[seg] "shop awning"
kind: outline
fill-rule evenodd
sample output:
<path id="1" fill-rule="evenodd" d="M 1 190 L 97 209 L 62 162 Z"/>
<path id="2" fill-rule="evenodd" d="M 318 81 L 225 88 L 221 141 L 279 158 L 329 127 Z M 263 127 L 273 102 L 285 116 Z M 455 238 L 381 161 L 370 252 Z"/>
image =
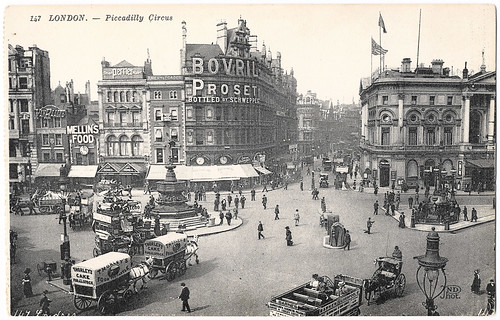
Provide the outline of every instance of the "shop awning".
<path id="1" fill-rule="evenodd" d="M 272 172 L 263 167 L 257 166 L 255 166 L 254 169 L 261 173 L 265 175 L 272 174 Z"/>
<path id="2" fill-rule="evenodd" d="M 250 164 L 243 164 L 241 165 L 240 165 L 242 169 L 245 174 L 246 178 L 257 177 L 259 176 L 257 172 L 255 171 L 254 167 Z"/>
<path id="3" fill-rule="evenodd" d="M 46 163 L 40 163 L 37 168 L 35 172 L 34 176 L 39 177 L 59 177 L 60 175 L 60 169 L 62 164 Z"/>
<path id="4" fill-rule="evenodd" d="M 70 171 L 68 175 L 68 177 L 73 178 L 94 178 L 96 175 L 98 167 L 97 165 L 72 165 Z"/>
<path id="5" fill-rule="evenodd" d="M 469 164 L 474 167 L 481 168 L 494 168 L 495 166 L 495 160 L 493 159 L 477 159 L 473 160 L 466 160 L 466 163 Z"/>
<path id="6" fill-rule="evenodd" d="M 146 180 L 164 180 L 166 176 L 167 170 L 165 165 L 150 165 L 149 171 Z M 178 180 L 190 180 L 192 176 L 192 172 L 191 167 L 183 165 L 177 165 L 174 169 L 174 171 Z"/>

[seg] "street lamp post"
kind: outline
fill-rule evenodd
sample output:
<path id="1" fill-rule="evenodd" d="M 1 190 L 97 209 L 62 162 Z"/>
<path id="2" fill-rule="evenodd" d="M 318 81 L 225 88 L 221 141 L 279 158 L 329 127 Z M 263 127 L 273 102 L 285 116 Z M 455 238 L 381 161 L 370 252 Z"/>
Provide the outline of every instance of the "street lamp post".
<path id="1" fill-rule="evenodd" d="M 435 190 L 438 190 L 438 184 L 439 172 L 440 172 L 439 168 L 434 168 L 433 170 L 435 177 Z"/>
<path id="2" fill-rule="evenodd" d="M 455 201 L 455 186 L 456 180 L 455 182 L 457 169 L 452 168 L 450 172 L 451 172 L 452 176 L 452 182 L 451 195 L 450 199 L 451 201 Z"/>
<path id="3" fill-rule="evenodd" d="M 418 256 L 413 258 L 418 260 L 419 266 L 416 273 L 417 284 L 426 297 L 426 301 L 422 303 L 428 312 L 428 316 L 439 315 L 436 311 L 437 307 L 434 303 L 434 299 L 440 295 L 446 288 L 447 278 L 445 271 L 445 266 L 449 259 L 439 256 L 439 236 L 434 227 L 433 227 L 431 232 L 428 233 L 427 238 L 427 244 L 425 256 Z M 439 277 L 440 273 L 442 273 L 444 283 L 438 287 Z"/>

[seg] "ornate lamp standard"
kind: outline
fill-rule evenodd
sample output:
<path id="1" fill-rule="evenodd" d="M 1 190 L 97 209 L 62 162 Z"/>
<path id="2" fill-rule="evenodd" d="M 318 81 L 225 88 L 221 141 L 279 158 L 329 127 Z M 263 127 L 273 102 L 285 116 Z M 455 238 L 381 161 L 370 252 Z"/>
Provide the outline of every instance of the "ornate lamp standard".
<path id="1" fill-rule="evenodd" d="M 434 174 L 435 178 L 435 190 L 436 190 L 440 189 L 438 187 L 438 180 L 440 172 L 439 167 L 438 169 L 437 167 L 433 169 Z"/>
<path id="2" fill-rule="evenodd" d="M 453 201 L 455 201 L 455 190 L 456 176 L 457 170 L 453 168 L 450 171 L 452 175 L 452 179 L 451 194 L 450 200 Z"/>
<path id="3" fill-rule="evenodd" d="M 447 280 L 446 274 L 444 269 L 449 259 L 439 256 L 439 236 L 434 227 L 433 227 L 431 232 L 428 233 L 427 238 L 427 246 L 425 256 L 418 256 L 413 258 L 418 260 L 419 266 L 416 273 L 417 284 L 426 297 L 426 301 L 422 303 L 428 312 L 428 316 L 437 315 L 436 312 L 437 307 L 434 303 L 434 299 L 440 295 L 446 288 Z M 443 274 L 444 282 L 438 289 L 439 276 L 441 272 Z"/>

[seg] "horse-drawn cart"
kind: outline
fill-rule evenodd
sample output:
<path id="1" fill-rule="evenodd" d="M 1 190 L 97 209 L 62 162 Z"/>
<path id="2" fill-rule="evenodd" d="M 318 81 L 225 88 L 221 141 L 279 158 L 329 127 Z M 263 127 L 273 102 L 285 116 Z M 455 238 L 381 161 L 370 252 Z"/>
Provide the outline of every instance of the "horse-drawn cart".
<path id="1" fill-rule="evenodd" d="M 115 252 L 111 252 L 95 258 L 76 264 L 72 266 L 72 281 L 74 288 L 74 305 L 77 310 L 86 310 L 90 308 L 93 301 L 97 301 L 97 310 L 103 315 L 115 312 L 118 303 L 122 303 L 126 304 L 136 292 L 136 283 L 145 277 L 146 273 L 134 271 L 131 264 L 131 258 L 128 254 Z"/>
<path id="2" fill-rule="evenodd" d="M 188 241 L 187 235 L 180 233 L 169 233 L 169 234 L 148 240 L 144 244 L 144 254 L 151 261 L 150 272 L 150 278 L 155 278 L 159 271 L 165 274 L 165 276 L 168 281 L 172 281 L 176 276 L 180 276 L 185 274 L 187 267 L 186 263 L 193 255 L 196 256 L 196 262 L 199 262 L 197 252 L 198 246 L 196 241 Z"/>
<path id="3" fill-rule="evenodd" d="M 308 282 L 277 296 L 272 297 L 268 305 L 271 316 L 337 316 L 360 315 L 359 307 L 362 302 L 362 298 L 363 280 L 349 276 L 343 275 L 336 275 L 333 280 L 326 276 L 317 277 L 318 281 Z"/>
<path id="4" fill-rule="evenodd" d="M 406 282 L 405 276 L 402 272 L 402 260 L 391 257 L 381 257 L 375 260 L 378 267 L 370 279 L 365 280 L 365 296 L 368 306 L 377 294 L 377 298 L 392 293 L 398 297 L 402 296 L 405 288 Z"/>

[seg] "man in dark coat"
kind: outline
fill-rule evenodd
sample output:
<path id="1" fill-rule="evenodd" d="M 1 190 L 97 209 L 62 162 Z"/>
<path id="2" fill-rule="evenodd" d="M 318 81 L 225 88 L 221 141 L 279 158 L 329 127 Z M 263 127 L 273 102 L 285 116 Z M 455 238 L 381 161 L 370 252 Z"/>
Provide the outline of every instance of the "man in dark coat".
<path id="1" fill-rule="evenodd" d="M 187 311 L 189 314 L 191 311 L 188 301 L 190 296 L 190 292 L 188 288 L 186 286 L 184 282 L 181 283 L 182 290 L 180 295 L 179 298 L 182 302 L 182 310 L 180 311 Z"/>
<path id="2" fill-rule="evenodd" d="M 246 198 L 243 194 L 240 199 L 241 204 L 242 208 L 243 210 L 245 206 L 245 204 Z"/>
<path id="3" fill-rule="evenodd" d="M 279 205 L 276 205 L 274 212 L 275 212 L 275 220 L 279 220 L 279 212 L 280 214 L 279 209 Z"/>
<path id="4" fill-rule="evenodd" d="M 262 200 L 263 208 L 266 209 L 267 207 L 266 208 L 267 204 L 267 198 L 265 194 L 264 194 L 262 198 Z"/>
<path id="5" fill-rule="evenodd" d="M 468 221 L 469 220 L 468 217 L 468 213 L 467 208 L 468 207 L 464 206 L 463 213 L 464 217 L 464 221 Z"/>
<path id="6" fill-rule="evenodd" d="M 473 206 L 471 213 L 471 220 L 469 221 L 473 222 L 477 222 L 478 217 L 477 216 L 477 211 Z"/>
<path id="7" fill-rule="evenodd" d="M 346 232 L 344 236 L 344 249 L 343 247 L 344 251 L 347 247 L 347 250 L 350 250 L 351 237 L 349 232 L 347 229 Z"/>
<path id="8" fill-rule="evenodd" d="M 40 301 L 39 306 L 40 306 L 42 311 L 42 315 L 45 315 L 50 316 L 50 311 L 49 306 L 52 301 L 47 297 L 48 290 L 44 290 L 43 293 L 43 295 Z"/>
<path id="9" fill-rule="evenodd" d="M 252 188 L 251 191 L 251 201 L 255 201 L 255 193 L 256 193 L 254 188 Z"/>
<path id="10" fill-rule="evenodd" d="M 228 206 L 230 207 L 233 199 L 232 200 L 232 196 L 229 194 L 227 197 Z"/>
<path id="11" fill-rule="evenodd" d="M 258 230 L 258 239 L 259 241 L 261 237 L 264 238 L 266 237 L 262 234 L 263 230 L 263 226 L 261 221 L 259 221 Z"/>
<path id="12" fill-rule="evenodd" d="M 232 218 L 233 217 L 230 210 L 228 210 L 225 215 L 227 222 L 228 225 L 230 225 Z"/>
<path id="13" fill-rule="evenodd" d="M 373 206 L 374 208 L 374 215 L 378 215 L 379 204 L 377 199 Z"/>
<path id="14" fill-rule="evenodd" d="M 292 246 L 293 244 L 292 237 L 292 233 L 289 228 L 290 227 L 286 226 L 286 236 L 287 246 Z"/>
<path id="15" fill-rule="evenodd" d="M 371 228 L 374 222 L 373 220 L 372 222 L 370 216 L 367 221 L 367 229 L 366 233 L 370 234 Z"/>
<path id="16" fill-rule="evenodd" d="M 224 214 L 221 210 L 219 216 L 220 219 L 220 221 L 219 225 L 223 225 L 224 218 Z"/>

